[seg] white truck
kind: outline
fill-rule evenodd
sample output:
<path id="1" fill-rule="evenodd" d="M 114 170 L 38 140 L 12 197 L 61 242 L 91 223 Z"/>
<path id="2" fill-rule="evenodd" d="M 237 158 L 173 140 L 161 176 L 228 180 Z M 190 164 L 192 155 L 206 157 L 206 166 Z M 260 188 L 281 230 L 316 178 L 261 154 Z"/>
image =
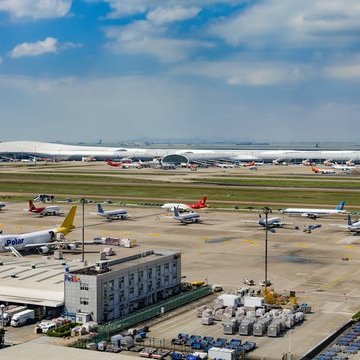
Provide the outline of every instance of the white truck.
<path id="1" fill-rule="evenodd" d="M 14 306 L 12 305 L 6 308 L 5 309 L 3 313 L 3 324 L 6 326 L 10 325 L 11 318 L 17 313 L 18 313 L 27 309 L 27 307 L 25 306 Z M 0 318 L 0 322 L 1 324 L 1 320 Z"/>
<path id="2" fill-rule="evenodd" d="M 34 322 L 35 318 L 35 314 L 34 310 L 27 309 L 16 314 L 12 317 L 10 325 L 14 327 L 18 327 L 26 324 L 30 324 Z"/>

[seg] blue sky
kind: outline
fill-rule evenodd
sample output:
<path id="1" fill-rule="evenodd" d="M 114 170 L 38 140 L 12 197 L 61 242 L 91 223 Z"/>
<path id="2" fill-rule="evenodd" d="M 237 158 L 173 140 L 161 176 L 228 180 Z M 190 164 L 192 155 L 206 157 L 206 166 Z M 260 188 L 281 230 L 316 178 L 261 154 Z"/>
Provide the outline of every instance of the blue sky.
<path id="1" fill-rule="evenodd" d="M 31 139 L 36 140 L 94 141 L 101 137 L 106 142 L 144 137 L 155 138 L 207 138 L 215 140 L 288 141 L 358 141 L 360 126 L 360 6 L 359 0 L 167 0 L 0 0 L 0 106 L 1 140 Z"/>

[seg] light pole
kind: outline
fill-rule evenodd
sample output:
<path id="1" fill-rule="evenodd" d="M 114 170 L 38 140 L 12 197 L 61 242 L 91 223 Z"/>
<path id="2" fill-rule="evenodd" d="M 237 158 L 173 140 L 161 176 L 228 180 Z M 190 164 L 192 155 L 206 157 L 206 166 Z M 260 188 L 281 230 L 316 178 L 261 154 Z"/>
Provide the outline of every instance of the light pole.
<path id="1" fill-rule="evenodd" d="M 82 258 L 81 260 L 84 264 L 85 261 L 84 256 L 84 237 L 85 239 L 84 233 L 85 229 L 84 228 L 84 213 L 85 203 L 86 199 L 81 197 L 80 202 L 82 205 Z"/>
<path id="2" fill-rule="evenodd" d="M 4 347 L 5 345 L 5 338 L 4 321 L 4 311 L 5 305 L 3 304 L 1 304 L 0 307 L 1 322 L 0 337 L 0 349 Z"/>
<path id="3" fill-rule="evenodd" d="M 268 207 L 264 207 L 263 210 L 264 215 L 265 213 L 265 293 L 267 292 L 268 280 L 268 215 L 271 211 L 272 210 Z"/>
<path id="4" fill-rule="evenodd" d="M 4 311 L 5 305 L 3 304 L 0 305 L 1 321 L 1 329 L 4 330 Z"/>

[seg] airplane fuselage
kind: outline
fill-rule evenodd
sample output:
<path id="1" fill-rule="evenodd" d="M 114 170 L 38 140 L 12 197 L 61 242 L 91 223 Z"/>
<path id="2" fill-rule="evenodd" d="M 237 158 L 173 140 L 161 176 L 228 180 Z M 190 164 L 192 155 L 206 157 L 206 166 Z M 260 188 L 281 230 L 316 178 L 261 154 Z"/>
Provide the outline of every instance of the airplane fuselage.
<path id="1" fill-rule="evenodd" d="M 53 241 L 56 233 L 56 229 L 50 229 L 46 230 L 34 232 L 21 234 L 16 234 L 0 235 L 0 252 L 10 251 L 10 247 L 14 248 L 21 251 L 26 249 L 28 245 L 35 244 L 39 244 L 44 243 L 44 245 Z"/>
<path id="2" fill-rule="evenodd" d="M 296 208 L 286 208 L 288 209 L 283 209 L 281 212 L 288 215 L 293 216 L 315 217 L 317 217 L 329 215 L 342 214 L 346 212 L 345 210 L 329 209 L 316 209 Z"/>

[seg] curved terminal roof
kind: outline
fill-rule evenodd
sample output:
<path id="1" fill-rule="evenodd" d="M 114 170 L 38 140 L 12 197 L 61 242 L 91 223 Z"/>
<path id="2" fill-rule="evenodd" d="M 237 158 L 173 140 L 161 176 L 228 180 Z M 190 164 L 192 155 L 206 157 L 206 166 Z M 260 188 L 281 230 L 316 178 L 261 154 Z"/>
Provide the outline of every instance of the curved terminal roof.
<path id="1" fill-rule="evenodd" d="M 0 143 L 0 156 L 33 156 L 54 158 L 60 160 L 78 160 L 84 157 L 94 157 L 100 160 L 112 158 L 153 157 L 161 157 L 173 155 L 181 155 L 190 160 L 212 160 L 227 159 L 237 161 L 268 161 L 278 160 L 285 161 L 309 159 L 323 161 L 328 159 L 341 162 L 349 160 L 360 162 L 360 151 L 340 150 L 341 151 L 299 150 L 214 150 L 190 149 L 152 149 L 130 148 L 101 147 L 91 146 L 70 145 L 30 141 L 14 141 Z"/>

